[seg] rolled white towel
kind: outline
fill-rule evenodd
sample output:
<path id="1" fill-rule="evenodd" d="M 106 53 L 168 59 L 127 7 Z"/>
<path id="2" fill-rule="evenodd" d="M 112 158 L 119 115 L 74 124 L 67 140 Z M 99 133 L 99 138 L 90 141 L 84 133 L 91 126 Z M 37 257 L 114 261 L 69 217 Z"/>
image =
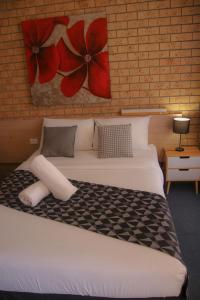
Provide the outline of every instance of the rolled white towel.
<path id="1" fill-rule="evenodd" d="M 31 163 L 30 168 L 34 175 L 38 177 L 48 188 L 51 191 L 55 198 L 65 201 L 69 199 L 77 190 L 77 188 L 71 184 L 69 180 L 51 163 L 42 155 L 38 155 L 33 159 Z"/>
<path id="2" fill-rule="evenodd" d="M 44 198 L 50 194 L 50 192 L 48 188 L 40 181 L 38 181 L 33 184 L 29 186 L 20 192 L 18 196 L 22 203 L 23 203 L 28 206 L 34 207 L 35 206 Z"/>

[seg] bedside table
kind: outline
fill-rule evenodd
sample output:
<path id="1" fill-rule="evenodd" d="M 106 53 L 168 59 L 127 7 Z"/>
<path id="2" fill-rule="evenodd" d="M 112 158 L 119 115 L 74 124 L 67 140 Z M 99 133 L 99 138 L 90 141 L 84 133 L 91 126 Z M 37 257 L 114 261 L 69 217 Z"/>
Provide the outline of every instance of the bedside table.
<path id="1" fill-rule="evenodd" d="M 184 151 L 180 152 L 179 152 L 175 150 L 165 149 L 165 171 L 167 187 L 166 193 L 168 194 L 170 189 L 171 182 L 176 181 L 194 181 L 195 183 L 195 190 L 197 195 L 198 193 L 198 181 L 200 181 L 200 150 L 196 147 L 184 147 Z"/>

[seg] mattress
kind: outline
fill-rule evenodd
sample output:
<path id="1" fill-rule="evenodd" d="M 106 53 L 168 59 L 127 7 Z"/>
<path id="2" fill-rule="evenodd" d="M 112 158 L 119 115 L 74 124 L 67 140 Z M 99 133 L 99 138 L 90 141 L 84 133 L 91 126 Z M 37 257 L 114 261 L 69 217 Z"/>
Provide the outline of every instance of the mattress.
<path id="1" fill-rule="evenodd" d="M 148 247 L 112 238 L 73 226 L 27 214 L 8 207 L 0 206 L 0 290 L 16 292 L 23 292 L 47 294 L 66 294 L 99 297 L 124 298 L 173 297 L 179 296 L 186 277 L 186 268 L 181 261 L 167 254 Z M 57 166 L 68 178 L 85 181 L 147 191 L 164 195 L 163 188 L 163 177 L 157 159 L 156 151 L 154 146 L 150 146 L 147 150 L 136 152 L 132 159 L 98 159 L 95 151 L 81 151 L 76 154 L 75 159 L 67 158 L 48 158 L 51 162 Z M 32 157 L 18 168 L 28 170 Z"/>

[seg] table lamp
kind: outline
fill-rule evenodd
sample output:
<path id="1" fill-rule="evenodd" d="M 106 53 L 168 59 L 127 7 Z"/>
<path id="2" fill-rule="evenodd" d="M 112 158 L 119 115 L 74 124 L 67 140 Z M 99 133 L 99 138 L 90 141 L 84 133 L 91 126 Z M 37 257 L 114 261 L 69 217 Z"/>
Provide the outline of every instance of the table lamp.
<path id="1" fill-rule="evenodd" d="M 181 135 L 184 134 L 185 134 L 189 132 L 190 120 L 189 118 L 179 117 L 173 119 L 173 132 L 179 134 L 180 134 L 179 147 L 178 147 L 174 150 L 179 151 L 184 151 L 184 149 L 185 148 L 181 147 Z"/>

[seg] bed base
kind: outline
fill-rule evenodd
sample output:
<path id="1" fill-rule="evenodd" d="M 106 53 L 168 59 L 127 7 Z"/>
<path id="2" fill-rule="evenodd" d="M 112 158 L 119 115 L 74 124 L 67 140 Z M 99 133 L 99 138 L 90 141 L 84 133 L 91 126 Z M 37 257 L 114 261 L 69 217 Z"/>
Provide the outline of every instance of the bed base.
<path id="1" fill-rule="evenodd" d="M 49 294 L 39 294 L 33 293 L 13 292 L 8 292 L 0 291 L 0 300 L 185 300 L 187 299 L 186 294 L 186 289 L 184 288 L 180 296 L 179 297 L 175 297 L 155 298 L 156 297 L 150 298 L 115 298 L 95 297 L 87 296 L 73 295 L 69 295 Z"/>
<path id="2" fill-rule="evenodd" d="M 185 280 L 184 284 L 182 288 L 181 293 L 178 297 L 161 297 L 141 298 L 115 298 L 99 297 L 85 296 L 77 295 L 73 295 L 65 294 L 67 295 L 55 294 L 42 294 L 36 293 L 16 292 L 0 291 L 0 300 L 186 300 L 188 299 L 187 295 L 188 287 L 188 275 Z"/>
<path id="3" fill-rule="evenodd" d="M 119 298 L 105 298 L 85 296 L 67 295 L 47 294 L 37 294 L 25 293 L 13 292 L 9 292 L 3 293 L 5 292 L 0 292 L 0 300 L 184 300 L 187 298 L 177 297 L 157 298 L 125 298 L 127 299 Z"/>

